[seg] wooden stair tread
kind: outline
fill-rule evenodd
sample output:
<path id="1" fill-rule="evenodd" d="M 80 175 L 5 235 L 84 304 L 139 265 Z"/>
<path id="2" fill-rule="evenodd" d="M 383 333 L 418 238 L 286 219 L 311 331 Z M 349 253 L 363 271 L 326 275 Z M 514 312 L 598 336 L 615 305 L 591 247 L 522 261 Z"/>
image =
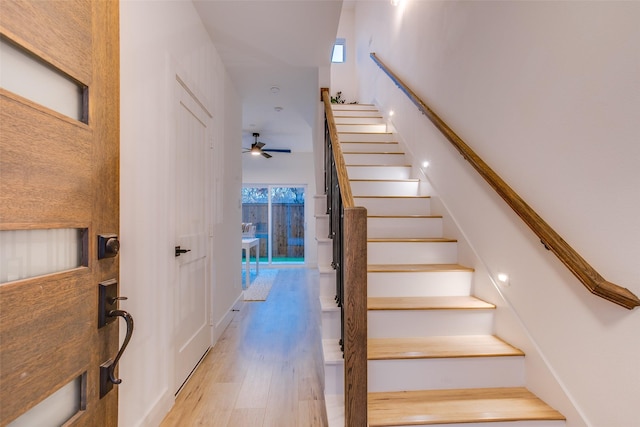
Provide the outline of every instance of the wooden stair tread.
<path id="1" fill-rule="evenodd" d="M 485 357 L 512 356 L 524 356 L 523 352 L 495 336 L 489 335 L 469 335 L 465 336 L 441 336 L 398 338 L 368 338 L 368 360 L 440 358 Z"/>
<path id="2" fill-rule="evenodd" d="M 358 195 L 354 195 L 353 197 L 354 199 L 359 198 L 379 198 L 400 199 L 407 198 L 412 199 L 421 198 L 428 199 L 432 197 L 430 196 L 408 195 L 374 195 L 368 196 Z"/>
<path id="3" fill-rule="evenodd" d="M 392 132 L 386 132 L 388 131 L 383 132 L 373 131 L 375 132 L 357 131 L 339 131 L 336 133 L 341 134 L 373 134 L 386 135 L 390 135 L 394 133 Z"/>
<path id="4" fill-rule="evenodd" d="M 565 420 L 562 414 L 550 407 L 524 387 L 498 388 L 385 392 L 368 393 L 368 419 L 370 427 L 421 425 L 454 423 L 522 421 L 545 420 Z"/>
<path id="5" fill-rule="evenodd" d="M 368 272 L 438 272 L 461 271 L 473 272 L 474 268 L 467 267 L 457 264 L 370 264 L 368 267 Z"/>
<path id="6" fill-rule="evenodd" d="M 377 164 L 348 164 L 344 165 L 348 168 L 373 167 L 382 167 L 403 168 L 409 168 L 412 166 L 410 165 L 404 164 L 406 165 L 389 165 L 383 164 L 385 165 Z"/>
<path id="7" fill-rule="evenodd" d="M 419 297 L 412 296 L 408 297 L 367 297 L 367 306 L 368 310 L 436 310 L 459 309 L 494 309 L 495 305 L 486 302 L 472 296 L 448 296 L 426 297 Z"/>
<path id="8" fill-rule="evenodd" d="M 368 155 L 372 154 L 377 155 L 403 155 L 406 153 L 402 152 L 366 152 L 362 151 L 354 152 L 345 152 L 347 151 L 343 152 L 343 155 L 350 154 L 357 154 Z"/>
<path id="9" fill-rule="evenodd" d="M 456 239 L 444 238 L 370 238 L 366 240 L 369 242 L 383 243 L 388 242 L 386 243 L 393 242 L 408 242 L 412 243 L 421 242 L 426 243 L 430 242 L 435 243 L 458 242 Z"/>
<path id="10" fill-rule="evenodd" d="M 398 141 L 341 141 L 340 144 L 398 144 Z"/>
<path id="11" fill-rule="evenodd" d="M 366 217 L 371 218 L 405 218 L 403 219 L 410 218 L 437 218 L 439 219 L 444 217 L 441 215 L 369 215 Z"/>
<path id="12" fill-rule="evenodd" d="M 418 183 L 419 179 L 415 178 L 395 179 L 373 178 L 368 178 L 364 179 L 362 178 L 358 178 L 356 179 L 349 179 L 350 182 L 378 182 L 382 183 L 383 182 L 405 182 Z"/>

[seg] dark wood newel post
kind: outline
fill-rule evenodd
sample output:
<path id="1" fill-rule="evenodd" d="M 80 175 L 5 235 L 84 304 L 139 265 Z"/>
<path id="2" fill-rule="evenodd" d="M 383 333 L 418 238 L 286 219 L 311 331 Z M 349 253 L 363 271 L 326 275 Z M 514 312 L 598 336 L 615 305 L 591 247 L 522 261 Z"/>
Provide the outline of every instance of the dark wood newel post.
<path id="1" fill-rule="evenodd" d="M 367 255 L 367 211 L 364 207 L 344 208 L 344 264 L 345 284 L 344 288 L 345 324 L 344 344 L 345 376 L 345 426 L 367 426 Z"/>

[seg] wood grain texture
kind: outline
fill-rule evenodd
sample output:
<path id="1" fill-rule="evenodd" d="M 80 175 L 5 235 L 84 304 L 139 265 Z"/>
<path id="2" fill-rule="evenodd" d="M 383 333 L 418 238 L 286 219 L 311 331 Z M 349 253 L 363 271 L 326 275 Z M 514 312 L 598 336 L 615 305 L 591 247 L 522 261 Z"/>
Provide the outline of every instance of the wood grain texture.
<path id="1" fill-rule="evenodd" d="M 0 88 L 0 142 L 1 146 L 0 167 L 0 215 L 3 229 L 31 228 L 33 224 L 64 224 L 85 228 L 89 225 L 93 208 L 91 187 L 92 133 L 88 127 L 78 122 L 73 122 L 8 92 Z M 52 197 L 56 201 L 50 204 Z"/>
<path id="2" fill-rule="evenodd" d="M 344 315 L 344 372 L 345 394 L 345 426 L 367 426 L 367 420 L 367 311 L 367 212 L 365 208 L 359 207 L 344 210 L 344 233 L 347 237 L 344 241 L 345 266 Z"/>
<path id="3" fill-rule="evenodd" d="M 486 302 L 472 296 L 454 296 L 420 297 L 413 296 L 409 297 L 368 297 L 368 310 L 445 310 L 449 309 L 453 310 L 462 309 L 492 309 L 496 306 Z"/>
<path id="4" fill-rule="evenodd" d="M 507 343 L 497 337 L 489 335 L 462 335 L 456 336 L 415 337 L 407 338 L 370 338 L 368 342 L 368 360 L 401 359 L 446 358 L 484 357 L 524 356 L 523 352 Z"/>
<path id="5" fill-rule="evenodd" d="M 245 302 L 228 327 L 177 396 L 174 407 L 161 423 L 162 427 L 204 426 L 219 427 L 234 427 L 297 426 L 323 427 L 327 426 L 323 390 L 323 362 L 319 321 L 320 311 L 316 273 L 306 269 L 282 269 L 278 275 L 266 302 Z"/>
<path id="6" fill-rule="evenodd" d="M 84 0 L 48 1 L 11 0 L 1 2 L 0 24 L 3 34 L 24 47 L 81 83 L 88 86 L 92 81 L 91 63 L 92 59 L 92 37 L 90 36 L 92 21 L 90 2 Z"/>
<path id="7" fill-rule="evenodd" d="M 627 289 L 607 281 L 551 227 L 492 169 L 431 109 L 392 71 L 374 53 L 370 53 L 371 58 L 398 86 L 411 100 L 431 121 L 471 165 L 529 227 L 541 240 L 545 247 L 554 253 L 558 258 L 579 280 L 589 291 L 598 296 L 630 310 L 640 305 L 640 298 Z"/>
<path id="8" fill-rule="evenodd" d="M 444 243 L 457 242 L 457 239 L 445 238 L 369 238 L 368 242 L 380 243 L 389 242 L 412 242 L 417 243 L 415 242 L 432 243 Z"/>
<path id="9" fill-rule="evenodd" d="M 375 264 L 368 264 L 368 272 L 422 272 L 434 272 L 457 271 L 464 271 L 473 272 L 474 268 L 467 267 L 457 264 Z"/>
<path id="10" fill-rule="evenodd" d="M 543 402 L 525 388 L 494 388 L 490 389 L 467 389 L 369 393 L 369 427 L 423 425 L 453 423 L 541 420 L 565 420 L 561 414 Z"/>

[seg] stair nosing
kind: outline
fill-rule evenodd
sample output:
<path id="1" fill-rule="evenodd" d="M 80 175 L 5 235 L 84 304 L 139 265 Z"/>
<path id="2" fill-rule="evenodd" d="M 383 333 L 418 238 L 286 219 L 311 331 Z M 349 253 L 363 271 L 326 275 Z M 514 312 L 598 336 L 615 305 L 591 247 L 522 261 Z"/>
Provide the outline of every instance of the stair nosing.
<path id="1" fill-rule="evenodd" d="M 369 392 L 367 397 L 368 419 L 370 427 L 442 424 L 521 421 L 566 420 L 564 416 L 524 387 L 498 387 L 492 388 L 451 389 L 390 392 Z M 513 410 L 519 400 L 519 414 Z M 461 408 L 467 401 L 470 408 Z M 394 408 L 394 411 L 389 411 L 385 408 Z M 447 402 L 457 402 L 452 405 Z M 396 417 L 393 412 L 400 414 Z"/>
<path id="2" fill-rule="evenodd" d="M 459 264 L 369 264 L 366 272 L 376 273 L 399 272 L 475 272 L 473 268 L 464 266 Z"/>
<path id="3" fill-rule="evenodd" d="M 397 338 L 368 338 L 368 349 L 367 356 L 368 360 L 406 360 L 425 359 L 472 358 L 495 357 L 524 357 L 524 352 L 494 335 L 458 335 L 454 336 L 440 336 Z M 489 346 L 490 350 L 484 350 Z"/>
<path id="4" fill-rule="evenodd" d="M 494 310 L 496 306 L 473 296 L 463 297 L 448 296 L 444 297 L 437 296 L 435 297 L 367 297 L 367 311 L 407 311 L 411 310 L 416 311 L 443 310 Z M 404 303 L 400 304 L 401 300 Z"/>
<path id="5" fill-rule="evenodd" d="M 394 242 L 399 243 L 454 243 L 458 241 L 456 239 L 446 238 L 368 238 L 366 242 L 377 243 L 390 243 Z"/>

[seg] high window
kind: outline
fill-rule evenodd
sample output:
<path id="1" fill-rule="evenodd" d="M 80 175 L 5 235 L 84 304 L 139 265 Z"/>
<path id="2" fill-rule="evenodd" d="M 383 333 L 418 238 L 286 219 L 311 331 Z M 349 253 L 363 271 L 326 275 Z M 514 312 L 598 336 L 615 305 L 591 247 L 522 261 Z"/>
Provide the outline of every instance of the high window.
<path id="1" fill-rule="evenodd" d="M 345 39 L 343 38 L 337 38 L 333 48 L 332 55 L 332 63 L 341 63 L 345 62 L 346 58 L 346 54 Z"/>

